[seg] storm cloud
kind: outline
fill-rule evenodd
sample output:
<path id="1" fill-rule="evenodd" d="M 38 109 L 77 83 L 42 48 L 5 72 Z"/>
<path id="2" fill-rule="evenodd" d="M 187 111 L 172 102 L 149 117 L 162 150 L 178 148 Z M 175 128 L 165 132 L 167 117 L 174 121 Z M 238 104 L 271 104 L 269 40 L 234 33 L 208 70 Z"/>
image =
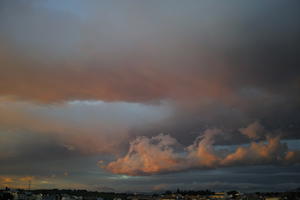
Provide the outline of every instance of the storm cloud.
<path id="1" fill-rule="evenodd" d="M 192 181 L 192 174 L 184 184 L 175 179 L 182 173 L 199 173 L 206 170 L 218 171 L 254 167 L 296 168 L 299 162 L 300 100 L 300 55 L 300 21 L 299 2 L 275 0 L 243 2 L 236 0 L 222 2 L 213 0 L 195 1 L 130 1 L 123 2 L 91 0 L 87 2 L 79 0 L 69 1 L 16 1 L 2 0 L 0 4 L 0 181 L 2 185 L 16 183 L 23 177 L 35 177 L 36 186 L 53 187 L 57 186 L 51 178 L 51 174 L 64 174 L 67 170 L 69 175 L 58 178 L 58 186 L 71 185 L 86 188 L 113 188 L 115 182 L 132 181 L 142 189 L 176 188 Z M 212 187 L 236 186 L 237 180 L 217 180 L 205 178 L 205 184 Z M 174 173 L 173 185 L 161 182 L 158 178 L 167 176 Z M 249 183 L 243 183 L 247 187 L 261 187 L 256 179 Z M 290 186 L 299 183 L 299 176 L 291 179 Z M 144 177 L 144 185 L 137 181 L 141 175 L 152 175 Z M 100 183 L 93 179 L 94 173 L 101 177 Z M 54 162 L 66 162 L 59 167 L 54 166 Z M 40 167 L 40 159 L 48 165 Z M 120 190 L 130 190 L 125 184 Z"/>

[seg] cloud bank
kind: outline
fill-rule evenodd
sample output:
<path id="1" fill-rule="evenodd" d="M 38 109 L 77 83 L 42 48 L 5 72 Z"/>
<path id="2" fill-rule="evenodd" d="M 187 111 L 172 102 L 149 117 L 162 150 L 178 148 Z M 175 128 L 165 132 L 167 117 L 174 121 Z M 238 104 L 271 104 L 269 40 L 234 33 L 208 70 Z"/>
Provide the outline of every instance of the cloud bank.
<path id="1" fill-rule="evenodd" d="M 146 137 L 139 137 L 130 143 L 130 147 L 128 153 L 123 157 L 111 162 L 106 165 L 101 166 L 112 173 L 121 174 L 125 174 L 133 176 L 166 173 L 194 169 L 207 169 L 246 165 L 282 165 L 298 163 L 300 162 L 300 152 L 297 150 L 294 151 L 289 149 L 286 143 L 280 141 L 280 136 L 274 137 L 268 136 L 266 140 L 254 141 L 246 145 L 235 147 L 222 147 L 214 145 L 216 137 L 222 137 L 222 131 L 218 129 L 207 129 L 204 133 L 195 140 L 193 144 L 186 147 L 184 151 L 176 150 L 176 148 L 179 144 L 175 139 L 168 135 L 161 134 L 150 138 Z M 256 122 L 241 130 L 243 135 L 244 130 L 249 130 L 258 125 L 258 123 Z M 250 134 L 248 138 L 253 139 L 253 134 Z"/>
<path id="2" fill-rule="evenodd" d="M 247 88 L 257 89 L 256 95 L 278 95 L 289 94 L 291 99 L 295 90 L 299 89 L 299 71 L 298 67 L 299 59 L 296 53 L 299 49 L 298 40 L 299 26 L 297 5 L 280 1 L 272 2 L 274 9 L 270 10 L 268 4 L 260 5 L 261 9 L 257 10 L 256 3 L 247 3 L 225 4 L 214 1 L 196 2 L 183 4 L 179 2 L 172 4 L 155 1 L 148 3 L 141 1 L 127 4 L 121 3 L 117 6 L 110 2 L 100 3 L 96 1 L 78 6 L 83 8 L 72 12 L 62 7 L 60 12 L 46 4 L 33 1 L 31 3 L 3 1 L 1 7 L 0 26 L 4 31 L 0 35 L 0 62 L 1 66 L 0 83 L 0 95 L 34 102 L 45 103 L 63 102 L 71 100 L 93 100 L 139 102 L 159 101 L 163 99 L 172 99 L 179 101 L 199 102 L 205 99 L 211 99 L 226 103 L 239 102 L 249 98 Z M 243 26 L 251 27 L 252 23 L 256 24 L 255 31 L 244 30 Z M 288 12 L 282 12 L 279 16 L 277 10 L 283 7 L 290 8 Z M 211 8 L 217 12 L 208 12 Z M 157 17 L 149 17 L 155 13 Z"/>

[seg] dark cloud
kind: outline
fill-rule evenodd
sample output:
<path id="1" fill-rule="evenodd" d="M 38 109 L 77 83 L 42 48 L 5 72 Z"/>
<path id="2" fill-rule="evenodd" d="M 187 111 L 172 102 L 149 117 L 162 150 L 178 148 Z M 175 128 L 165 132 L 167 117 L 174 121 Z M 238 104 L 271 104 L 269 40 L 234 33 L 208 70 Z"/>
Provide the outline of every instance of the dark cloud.
<path id="1" fill-rule="evenodd" d="M 120 14 L 108 15 L 107 10 L 99 14 L 89 4 L 76 11 L 65 8 L 55 9 L 57 5 L 46 5 L 35 3 L 11 3 L 3 1 L 1 23 L 4 31 L 1 35 L 2 44 L 1 51 L 1 77 L 0 95 L 13 98 L 43 103 L 53 103 L 79 99 L 152 103 L 164 100 L 172 100 L 178 108 L 177 115 L 169 120 L 174 120 L 175 128 L 167 127 L 170 133 L 178 131 L 177 123 L 182 132 L 196 132 L 204 126 L 227 126 L 231 129 L 234 123 L 237 128 L 252 122 L 258 120 L 271 129 L 283 129 L 292 137 L 297 137 L 299 118 L 296 111 L 299 107 L 299 60 L 298 56 L 300 27 L 298 19 L 297 3 L 276 1 L 270 10 L 269 3 L 242 3 L 222 4 L 214 2 L 188 4 L 184 6 L 180 3 L 164 3 L 159 6 L 153 6 L 157 3 L 149 3 L 141 2 L 132 7 L 122 4 L 117 8 L 107 1 L 100 7 L 115 10 Z M 155 17 L 150 17 L 152 13 L 157 13 Z M 206 12 L 211 9 L 216 12 Z M 17 11 L 18 15 L 12 15 Z M 96 8 L 98 3 L 94 2 Z"/>
<path id="2" fill-rule="evenodd" d="M 1 37 L 5 44 L 1 49 L 2 53 L 1 94 L 42 102 L 53 102 L 77 99 L 97 99 L 109 101 L 125 101 L 144 102 L 165 99 L 173 99 L 178 100 L 191 99 L 194 103 L 204 98 L 221 101 L 238 103 L 248 97 L 239 93 L 242 89 L 253 88 L 265 95 L 287 95 L 291 99 L 295 91 L 299 89 L 299 59 L 296 53 L 299 48 L 299 22 L 295 19 L 298 15 L 294 9 L 277 13 L 278 9 L 291 7 L 292 3 L 280 3 L 276 2 L 271 10 L 266 4 L 254 13 L 257 4 L 253 3 L 242 4 L 238 3 L 231 8 L 227 5 L 212 3 L 208 3 L 212 8 L 216 7 L 220 13 L 210 13 L 206 12 L 198 14 L 189 3 L 187 6 L 191 13 L 185 10 L 180 15 L 181 21 L 173 21 L 172 16 L 177 19 L 176 13 L 170 12 L 164 6 L 156 9 L 152 8 L 144 13 L 137 12 L 133 14 L 126 10 L 127 6 L 121 4 L 122 11 L 120 15 L 132 20 L 137 14 L 141 15 L 140 19 L 127 21 L 129 27 L 133 27 L 132 31 L 123 26 L 118 15 L 110 17 L 104 14 L 104 21 L 93 21 L 98 17 L 97 13 L 91 14 L 86 21 L 80 19 L 80 10 L 77 15 L 73 13 L 52 11 L 40 6 L 20 3 L 13 6 L 9 4 L 4 6 L 2 15 L 11 16 L 13 11 L 20 11 L 16 17 L 2 17 L 1 24 L 8 33 L 4 32 Z M 156 11 L 161 18 L 171 20 L 170 26 L 163 27 L 159 22 L 160 18 L 156 17 L 149 19 L 146 14 L 151 11 Z M 112 34 L 108 44 L 101 42 L 107 34 Z M 97 47 L 87 50 L 83 46 L 92 42 Z M 141 40 L 135 41 L 131 36 L 136 30 Z M 56 54 L 58 49 L 63 57 L 57 56 L 53 59 L 48 57 Z M 139 30 L 148 25 L 155 31 Z M 140 3 L 134 9 L 145 9 L 144 4 Z M 174 3 L 174 9 L 180 7 L 180 3 Z M 201 19 L 206 15 L 213 19 Z M 235 14 L 226 13 L 235 9 Z M 200 5 L 196 4 L 199 10 L 203 10 Z M 94 29 L 98 27 L 95 31 L 89 30 L 90 26 Z M 118 38 L 119 43 L 111 42 Z M 158 38 L 151 42 L 151 37 Z M 120 51 L 125 46 L 128 50 Z M 23 31 L 18 25 L 24 26 Z M 89 32 L 94 32 L 91 38 Z M 122 40 L 130 42 L 123 44 Z M 81 34 L 76 38 L 74 34 Z M 188 25 L 183 24 L 190 20 Z M 62 50 L 61 46 L 68 48 Z M 107 53 L 112 58 L 107 58 Z M 105 52 L 109 49 L 113 51 Z M 73 55 L 69 53 L 75 51 Z"/>
<path id="3" fill-rule="evenodd" d="M 274 156 L 285 159 L 289 151 L 286 145 L 275 137 L 279 136 L 283 139 L 299 139 L 300 77 L 299 59 L 300 45 L 299 39 L 300 27 L 299 1 L 252 1 L 246 2 L 234 1 L 223 3 L 216 1 L 193 1 L 189 2 L 171 1 L 132 1 L 128 2 L 96 1 L 75 1 L 71 4 L 67 1 L 21 1 L 15 2 L 3 0 L 0 4 L 0 99 L 0 124 L 0 151 L 0 159 L 4 167 L 25 160 L 47 160 L 95 155 L 104 153 L 117 155 L 122 159 L 128 146 L 137 147 L 128 141 L 143 142 L 160 155 L 166 167 L 177 162 L 177 147 L 172 149 L 158 142 L 159 148 L 151 143 L 154 137 L 162 132 L 170 136 L 166 139 L 173 144 L 185 146 L 192 144 L 195 138 L 209 130 L 221 130 L 225 133 L 213 140 L 215 145 L 241 145 L 251 143 L 250 147 L 240 149 L 252 164 L 275 164 Z M 238 186 L 225 180 L 207 180 L 207 186 L 219 188 L 229 185 Z M 255 149 L 272 149 L 272 144 L 276 147 L 271 152 L 266 150 L 266 154 L 272 158 L 266 163 L 262 162 Z M 160 185 L 155 182 L 143 188 L 168 188 L 170 184 Z M 82 106 L 82 104 L 100 101 L 106 106 Z M 262 186 L 252 181 L 249 186 L 245 180 L 244 187 L 254 188 Z M 157 171 L 178 171 L 176 163 L 176 170 L 164 169 L 157 163 Z M 241 165 L 241 160 L 233 159 L 229 166 Z M 106 188 L 96 183 L 90 183 L 91 187 Z M 289 153 L 291 162 L 298 154 Z M 296 177 L 289 184 L 294 185 L 300 179 Z M 265 144 L 260 142 L 267 137 L 269 142 Z M 127 155 L 129 161 L 135 160 L 132 155 Z M 227 164 L 217 161 L 219 167 Z M 110 157 L 103 159 L 94 159 L 112 161 Z M 69 106 L 73 102 L 78 106 Z M 150 172 L 142 168 L 143 173 Z M 217 155 L 211 153 L 211 158 Z"/>

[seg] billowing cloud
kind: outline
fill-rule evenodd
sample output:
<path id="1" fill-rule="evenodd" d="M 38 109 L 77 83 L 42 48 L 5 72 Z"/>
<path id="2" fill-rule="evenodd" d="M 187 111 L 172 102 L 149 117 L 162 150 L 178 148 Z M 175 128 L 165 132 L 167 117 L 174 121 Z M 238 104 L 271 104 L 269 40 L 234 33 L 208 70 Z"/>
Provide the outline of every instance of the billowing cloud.
<path id="1" fill-rule="evenodd" d="M 239 129 L 240 132 L 245 135 L 251 139 L 259 139 L 264 132 L 265 131 L 263 126 L 258 122 L 257 121 L 244 128 Z"/>
<path id="2" fill-rule="evenodd" d="M 168 135 L 163 135 L 163 134 L 150 138 L 140 137 L 130 143 L 130 147 L 128 152 L 125 156 L 102 166 L 113 173 L 132 175 L 145 175 L 169 172 L 173 172 L 192 169 L 202 169 L 217 168 L 244 165 L 267 165 L 265 164 L 282 165 L 296 163 L 300 163 L 299 150 L 294 151 L 289 149 L 286 143 L 281 142 L 279 137 L 268 137 L 266 141 L 252 142 L 248 145 L 240 146 L 234 148 L 229 146 L 225 147 L 219 147 L 214 144 L 216 137 L 222 136 L 222 131 L 218 129 L 208 129 L 201 136 L 197 138 L 193 144 L 185 148 L 185 151 L 176 151 L 173 146 L 178 144 L 176 140 Z"/>
<path id="3" fill-rule="evenodd" d="M 176 170 L 181 159 L 179 155 L 176 154 L 171 146 L 176 144 L 177 142 L 175 139 L 167 135 L 160 134 L 160 135 L 150 138 L 144 137 L 140 137 L 130 143 L 130 147 L 128 152 L 125 157 L 121 158 L 116 161 L 109 164 L 105 167 L 114 173 L 129 174 L 129 175 L 150 174 L 173 170 Z"/>

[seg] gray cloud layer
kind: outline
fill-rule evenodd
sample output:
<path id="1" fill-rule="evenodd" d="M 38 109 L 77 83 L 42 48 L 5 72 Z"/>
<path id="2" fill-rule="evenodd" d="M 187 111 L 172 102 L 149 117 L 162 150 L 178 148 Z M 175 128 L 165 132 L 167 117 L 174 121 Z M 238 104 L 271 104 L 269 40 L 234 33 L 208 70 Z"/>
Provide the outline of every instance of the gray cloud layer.
<path id="1" fill-rule="evenodd" d="M 94 1 L 14 1 L 2 0 L 0 5 L 0 160 L 8 174 L 10 164 L 15 164 L 26 159 L 36 161 L 47 155 L 45 160 L 66 159 L 97 155 L 110 164 L 104 167 L 112 172 L 124 174 L 151 174 L 192 169 L 234 166 L 243 164 L 290 164 L 298 162 L 298 153 L 291 150 L 279 139 L 299 139 L 300 109 L 299 95 L 300 77 L 299 43 L 300 25 L 299 1 L 256 1 L 242 2 L 235 0 L 226 3 L 212 0 L 183 2 L 179 1 L 130 1 L 126 2 Z M 153 152 L 160 156 L 162 163 L 149 159 L 154 166 L 148 167 L 142 146 L 147 147 L 146 151 Z M 245 145 L 233 151 L 215 149 L 220 145 Z M 222 137 L 211 138 L 219 128 L 223 131 Z M 220 185 L 227 180 L 213 180 Z M 117 155 L 118 160 L 113 161 L 111 155 Z M 208 156 L 205 163 L 200 159 L 204 156 Z M 132 165 L 131 170 L 126 169 L 127 165 Z M 161 132 L 169 134 L 156 136 Z M 125 153 L 129 144 L 129 153 Z M 189 148 L 180 151 L 183 146 Z"/>

